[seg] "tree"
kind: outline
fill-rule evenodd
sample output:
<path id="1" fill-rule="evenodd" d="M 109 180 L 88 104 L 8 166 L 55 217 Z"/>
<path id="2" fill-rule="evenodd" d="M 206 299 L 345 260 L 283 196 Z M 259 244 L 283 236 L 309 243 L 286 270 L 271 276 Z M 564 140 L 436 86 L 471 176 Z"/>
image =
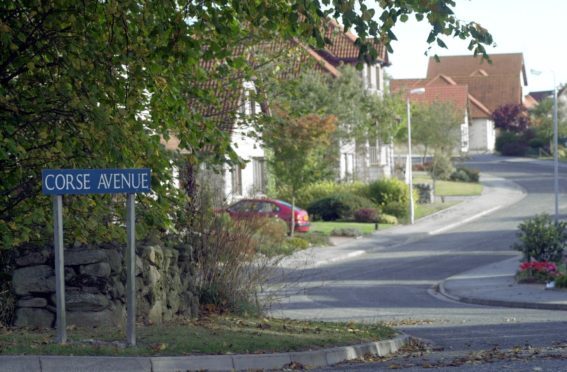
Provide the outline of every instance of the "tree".
<path id="1" fill-rule="evenodd" d="M 452 169 L 451 158 L 454 150 L 460 148 L 460 126 L 463 121 L 463 117 L 464 113 L 458 111 L 452 103 L 442 102 L 436 102 L 429 104 L 416 104 L 412 105 L 412 143 L 421 144 L 424 149 L 424 156 L 425 158 L 429 149 L 433 149 L 433 157 L 430 171 L 433 181 L 433 188 L 435 189 L 436 180 L 444 178 L 450 174 Z"/>
<path id="2" fill-rule="evenodd" d="M 249 0 L 164 2 L 131 0 L 99 2 L 79 2 L 68 0 L 18 2 L 9 0 L 0 0 L 0 178 L 0 247 L 5 248 L 46 238 L 45 227 L 49 230 L 51 216 L 49 200 L 40 194 L 39 174 L 42 168 L 152 167 L 152 196 L 137 196 L 141 205 L 138 231 L 142 237 L 151 229 L 171 229 L 176 206 L 184 205 L 173 185 L 171 173 L 175 158 L 160 145 L 160 138 L 175 132 L 192 168 L 203 161 L 214 162 L 237 161 L 228 133 L 196 107 L 212 105 L 222 108 L 222 103 L 208 81 L 225 81 L 229 85 L 226 90 L 237 89 L 242 79 L 252 77 L 253 68 L 242 48 L 276 36 L 284 39 L 299 38 L 319 47 L 325 45 L 324 25 L 328 18 L 342 19 L 345 29 L 354 28 L 359 36 L 360 60 L 374 60 L 378 54 L 373 46 L 376 38 L 391 51 L 390 41 L 396 40 L 391 28 L 399 21 L 404 21 L 411 15 L 432 25 L 428 41 L 443 46 L 443 38 L 450 35 L 471 41 L 468 48 L 476 54 L 485 54 L 484 46 L 492 44 L 491 35 L 476 23 L 463 23 L 452 15 L 453 0 L 422 2 L 399 0 L 383 2 L 379 20 L 375 20 L 376 11 L 367 7 L 364 1 L 313 2 L 278 0 L 258 2 Z M 124 213 L 120 198 L 104 196 L 65 197 L 67 241 L 123 239 L 124 232 L 114 221 Z M 190 107 L 188 101 L 201 103 Z"/>
<path id="3" fill-rule="evenodd" d="M 263 140 L 271 154 L 268 162 L 279 184 L 289 188 L 291 193 L 292 214 L 291 233 L 293 235 L 295 223 L 295 197 L 300 189 L 310 183 L 320 179 L 320 168 L 315 165 L 319 159 L 317 152 L 331 143 L 331 136 L 335 129 L 336 118 L 332 116 L 320 116 L 316 114 L 294 115 L 290 108 L 275 105 L 270 123 L 266 125 L 263 134 Z"/>
<path id="4" fill-rule="evenodd" d="M 495 127 L 509 132 L 518 133 L 524 132 L 530 126 L 530 118 L 526 108 L 521 104 L 506 104 L 499 107 L 493 112 L 491 117 L 495 124 Z"/>
<path id="5" fill-rule="evenodd" d="M 553 107 L 554 103 L 552 98 L 546 98 L 538 103 L 538 105 L 529 111 L 531 127 L 533 128 L 536 134 L 536 138 L 548 146 L 548 151 L 551 153 L 553 137 Z M 558 100 L 558 133 L 559 137 L 567 137 L 567 118 L 563 114 L 566 105 L 565 105 L 564 101 Z"/>

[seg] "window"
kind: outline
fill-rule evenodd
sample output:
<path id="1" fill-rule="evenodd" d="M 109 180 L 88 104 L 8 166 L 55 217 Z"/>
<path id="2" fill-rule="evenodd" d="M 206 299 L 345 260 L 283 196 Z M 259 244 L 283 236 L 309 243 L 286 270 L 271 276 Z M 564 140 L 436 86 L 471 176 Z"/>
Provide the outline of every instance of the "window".
<path id="1" fill-rule="evenodd" d="M 253 171 L 253 189 L 255 193 L 266 193 L 266 186 L 267 182 L 266 177 L 266 172 L 265 159 L 262 157 L 257 157 L 252 159 Z"/>
<path id="2" fill-rule="evenodd" d="M 232 187 L 231 191 L 233 195 L 242 195 L 242 177 L 241 170 L 240 166 L 236 166 L 231 169 L 231 183 Z"/>

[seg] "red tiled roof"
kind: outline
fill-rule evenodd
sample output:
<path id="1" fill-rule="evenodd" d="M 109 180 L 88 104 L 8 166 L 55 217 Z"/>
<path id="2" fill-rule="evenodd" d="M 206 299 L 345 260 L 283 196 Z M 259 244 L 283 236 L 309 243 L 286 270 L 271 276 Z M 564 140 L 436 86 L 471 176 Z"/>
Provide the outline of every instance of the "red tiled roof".
<path id="1" fill-rule="evenodd" d="M 417 103 L 427 103 L 429 104 L 437 102 L 444 102 L 451 103 L 454 107 L 462 112 L 467 110 L 468 100 L 468 90 L 466 86 L 456 85 L 449 86 L 429 86 L 425 88 L 425 92 L 422 94 L 411 95 L 410 100 Z"/>
<path id="2" fill-rule="evenodd" d="M 529 110 L 534 108 L 540 103 L 530 94 L 526 96 L 525 96 L 523 101 L 523 105 Z"/>
<path id="3" fill-rule="evenodd" d="M 468 103 L 472 118 L 485 118 L 490 117 L 491 111 L 480 101 L 470 93 L 469 87 L 465 84 L 457 84 L 453 79 L 440 75 L 432 79 L 395 79 L 390 81 L 390 89 L 392 93 L 403 93 L 415 88 L 425 88 L 424 94 L 412 96 L 412 100 L 418 101 L 431 102 L 436 100 L 441 101 L 451 102 L 458 107 L 465 107 Z"/>
<path id="4" fill-rule="evenodd" d="M 455 56 L 441 56 L 438 63 L 432 56 L 429 60 L 427 74 L 427 78 L 432 78 L 441 74 L 453 77 L 458 76 L 483 76 L 506 75 L 514 75 L 518 78 L 523 75 L 524 85 L 527 85 L 523 55 L 522 53 L 511 53 L 509 54 L 494 54 L 490 55 L 492 63 L 482 60 L 479 56 L 475 57 L 471 55 Z"/>
<path id="5" fill-rule="evenodd" d="M 317 50 L 315 51 L 333 65 L 337 66 L 341 63 L 350 64 L 354 64 L 358 62 L 359 50 L 355 43 L 358 37 L 350 32 L 351 31 L 344 32 L 343 27 L 333 20 L 330 20 L 327 25 L 325 36 L 331 40 L 331 44 L 326 46 L 323 50 Z M 378 54 L 377 63 L 388 66 L 390 65 L 387 51 L 382 43 L 374 42 L 373 45 Z"/>
<path id="6" fill-rule="evenodd" d="M 505 104 L 522 104 L 522 88 L 517 76 L 511 75 L 491 75 L 489 76 L 454 76 L 453 78 L 456 83 L 462 85 L 468 85 L 470 93 L 492 111 Z"/>

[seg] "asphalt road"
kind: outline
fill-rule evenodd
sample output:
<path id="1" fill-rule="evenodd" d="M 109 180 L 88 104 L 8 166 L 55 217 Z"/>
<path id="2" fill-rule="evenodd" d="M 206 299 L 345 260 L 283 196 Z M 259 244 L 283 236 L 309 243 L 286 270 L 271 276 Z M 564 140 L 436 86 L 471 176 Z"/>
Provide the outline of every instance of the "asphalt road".
<path id="1" fill-rule="evenodd" d="M 292 318 L 330 320 L 381 321 L 426 341 L 424 345 L 392 359 L 336 367 L 337 370 L 361 369 L 371 370 L 397 368 L 419 370 L 430 366 L 476 370 L 499 370 L 503 368 L 534 370 L 567 370 L 567 312 L 475 306 L 452 302 L 435 294 L 431 288 L 444 279 L 471 269 L 508 258 L 516 253 L 509 248 L 515 240 L 517 225 L 526 218 L 542 212 L 553 213 L 554 200 L 552 167 L 529 162 L 511 161 L 498 157 L 485 156 L 476 158 L 468 164 L 487 173 L 513 181 L 526 190 L 527 196 L 518 203 L 441 234 L 426 237 L 420 236 L 407 243 L 387 244 L 377 236 L 372 238 L 372 249 L 363 256 L 318 268 L 290 272 L 288 276 L 287 295 L 273 310 L 273 314 Z M 562 196 L 560 203 L 561 213 L 567 212 L 567 198 Z M 567 179 L 561 176 L 560 189 L 563 195 L 567 189 Z M 476 364 L 469 361 L 476 358 Z"/>

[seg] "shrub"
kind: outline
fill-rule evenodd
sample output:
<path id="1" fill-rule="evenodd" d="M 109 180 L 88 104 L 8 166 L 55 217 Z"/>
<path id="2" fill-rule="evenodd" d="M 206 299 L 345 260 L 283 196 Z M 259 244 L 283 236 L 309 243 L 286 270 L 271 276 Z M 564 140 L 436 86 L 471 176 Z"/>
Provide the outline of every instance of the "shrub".
<path id="1" fill-rule="evenodd" d="M 556 224 L 548 214 L 540 214 L 526 220 L 519 225 L 519 229 L 518 236 L 521 243 L 516 243 L 511 247 L 524 253 L 524 261 L 528 262 L 533 260 L 538 261 L 544 261 L 559 262 L 562 257 L 565 244 L 567 223 L 561 221 Z"/>
<path id="2" fill-rule="evenodd" d="M 310 245 L 309 241 L 301 237 L 293 236 L 295 237 L 291 237 L 286 240 L 285 245 L 286 246 L 289 253 L 293 253 L 294 251 L 307 249 Z"/>
<path id="3" fill-rule="evenodd" d="M 555 287 L 560 288 L 567 288 L 567 275 L 563 274 L 555 278 Z"/>
<path id="4" fill-rule="evenodd" d="M 308 241 L 311 246 L 326 246 L 330 245 L 330 241 L 328 235 L 324 233 L 316 231 L 309 231 L 311 232 L 303 233 L 301 234 L 301 238 Z"/>
<path id="5" fill-rule="evenodd" d="M 407 203 L 394 202 L 396 201 L 389 203 L 382 207 L 383 212 L 390 215 L 394 216 L 399 219 L 403 219 L 408 217 L 409 213 L 409 202 Z"/>
<path id="6" fill-rule="evenodd" d="M 438 154 L 434 156 L 432 165 L 428 172 L 433 179 L 440 180 L 448 180 L 451 175 L 454 171 L 454 167 L 451 160 L 449 156 Z"/>
<path id="7" fill-rule="evenodd" d="M 525 156 L 527 153 L 528 147 L 525 143 L 521 142 L 515 142 L 511 143 L 507 143 L 502 146 L 501 154 L 507 156 Z"/>
<path id="8" fill-rule="evenodd" d="M 389 179 L 384 179 L 372 182 L 366 186 L 366 188 L 360 191 L 364 193 L 363 195 L 374 202 L 381 207 L 393 202 L 397 202 L 405 204 L 409 204 L 409 188 L 403 181 L 393 178 Z"/>
<path id="9" fill-rule="evenodd" d="M 346 193 L 340 193 L 320 199 L 311 204 L 307 209 L 308 213 L 311 215 L 312 219 L 321 219 L 325 221 L 346 220 L 352 220 L 354 216 L 354 211 L 366 207 L 373 205 L 372 201 L 358 195 Z"/>
<path id="10" fill-rule="evenodd" d="M 451 174 L 450 179 L 451 181 L 464 182 L 478 183 L 479 181 L 479 171 L 475 169 L 463 168 L 465 167 L 459 167 Z"/>
<path id="11" fill-rule="evenodd" d="M 544 261 L 542 262 L 523 262 L 520 266 L 518 271 L 516 275 L 516 279 L 518 283 L 546 283 L 553 280 L 557 277 L 558 273 L 556 264 L 554 263 Z"/>
<path id="12" fill-rule="evenodd" d="M 330 234 L 331 236 L 348 237 L 359 237 L 363 234 L 358 229 L 354 228 L 339 228 L 337 229 L 333 229 Z"/>
<path id="13" fill-rule="evenodd" d="M 379 213 L 378 212 L 375 208 L 361 208 L 363 209 L 359 209 L 354 212 L 354 220 L 357 222 L 366 223 L 370 223 L 377 222 Z"/>
<path id="14" fill-rule="evenodd" d="M 524 156 L 528 149 L 527 141 L 524 135 L 515 133 L 507 132 L 503 132 L 496 138 L 495 149 L 503 155 L 510 156 Z"/>
<path id="15" fill-rule="evenodd" d="M 383 224 L 391 224 L 393 225 L 398 224 L 398 219 L 394 216 L 388 214 L 382 213 L 381 213 L 378 218 L 378 223 Z"/>
<path id="16" fill-rule="evenodd" d="M 214 213 L 209 195 L 204 192 L 199 192 L 195 197 L 192 206 L 191 218 L 188 223 L 186 241 L 187 251 L 193 258 L 193 264 L 190 268 L 190 272 L 194 274 L 194 284 L 199 296 L 200 305 L 213 305 L 220 312 L 240 313 L 253 311 L 260 312 L 262 307 L 257 300 L 259 289 L 273 274 L 273 260 L 256 255 L 265 237 L 276 240 L 281 237 L 279 232 L 281 223 L 267 218 L 231 219 L 225 214 Z M 265 236 L 258 233 L 264 228 L 269 232 Z"/>
<path id="17" fill-rule="evenodd" d="M 286 254 L 290 253 L 285 249 L 285 245 L 289 228 L 286 222 L 278 218 L 266 218 L 265 222 L 259 226 L 258 231 L 254 234 L 254 238 L 257 244 L 256 251 L 270 257 L 276 256 L 282 254 Z"/>
<path id="18" fill-rule="evenodd" d="M 2 325 L 6 326 L 11 325 L 14 316 L 15 308 L 15 295 L 12 289 L 12 275 L 14 266 L 13 261 L 13 250 L 4 250 L 0 249 L 0 329 Z"/>
<path id="19" fill-rule="evenodd" d="M 365 186 L 362 182 L 346 183 L 340 183 L 328 181 L 319 182 L 307 185 L 300 190 L 299 191 L 296 196 L 296 205 L 304 209 L 313 203 L 318 200 L 332 195 L 346 193 L 359 194 L 359 189 Z M 279 189 L 276 197 L 287 201 L 291 201 L 291 196 L 289 192 L 283 189 Z"/>

